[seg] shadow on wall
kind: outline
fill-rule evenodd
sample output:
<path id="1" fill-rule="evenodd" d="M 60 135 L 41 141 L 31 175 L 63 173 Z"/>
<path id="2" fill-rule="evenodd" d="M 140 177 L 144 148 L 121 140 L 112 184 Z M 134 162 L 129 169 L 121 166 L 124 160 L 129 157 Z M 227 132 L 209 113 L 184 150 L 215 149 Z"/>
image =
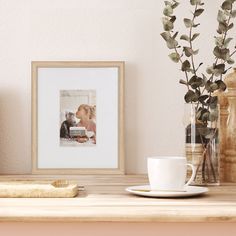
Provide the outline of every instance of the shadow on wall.
<path id="1" fill-rule="evenodd" d="M 131 166 L 133 166 L 133 163 L 137 163 L 137 158 L 139 155 L 139 146 L 141 141 L 139 136 L 138 135 L 138 129 L 137 131 L 138 123 L 138 116 L 137 118 L 138 110 L 138 69 L 136 65 L 128 62 L 126 62 L 125 67 L 125 104 L 124 108 L 125 124 L 125 152 L 126 164 L 125 162 L 126 169 L 126 173 L 133 173 L 137 170 L 131 170 L 131 171 L 126 167 Z M 137 169 L 137 164 L 136 167 Z"/>
<path id="2" fill-rule="evenodd" d="M 24 95 L 24 90 L 20 93 L 18 89 L 10 90 L 6 88 L 2 88 L 0 92 L 0 132 L 1 136 L 0 141 L 0 174 L 25 174 L 31 172 L 31 146 L 30 139 L 31 133 L 30 105 L 28 97 Z"/>

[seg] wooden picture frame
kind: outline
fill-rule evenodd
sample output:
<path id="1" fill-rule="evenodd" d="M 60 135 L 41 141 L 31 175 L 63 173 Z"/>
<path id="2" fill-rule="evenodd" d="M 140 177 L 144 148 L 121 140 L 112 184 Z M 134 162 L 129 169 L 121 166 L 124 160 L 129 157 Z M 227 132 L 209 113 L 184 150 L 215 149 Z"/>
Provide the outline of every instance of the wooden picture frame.
<path id="1" fill-rule="evenodd" d="M 124 174 L 124 62 L 120 61 L 102 61 L 104 62 L 90 61 L 86 62 L 80 61 L 32 61 L 32 68 L 32 174 Z M 91 116 L 96 109 L 95 120 Z M 65 118 L 64 122 L 61 117 L 65 114 Z M 71 112 L 65 110 L 69 107 Z"/>

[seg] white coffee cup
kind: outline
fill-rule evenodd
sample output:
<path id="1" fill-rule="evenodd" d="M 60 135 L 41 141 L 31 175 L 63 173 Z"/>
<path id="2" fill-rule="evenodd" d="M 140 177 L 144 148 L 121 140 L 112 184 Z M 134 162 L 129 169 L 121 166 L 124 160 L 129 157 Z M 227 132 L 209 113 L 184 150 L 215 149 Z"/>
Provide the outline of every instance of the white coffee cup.
<path id="1" fill-rule="evenodd" d="M 192 164 L 188 164 L 185 157 L 171 156 L 159 156 L 155 157 L 149 157 L 148 160 L 148 176 L 150 184 L 151 190 L 175 191 L 181 191 L 193 181 L 195 174 L 195 169 L 193 165 Z M 187 166 L 190 166 L 192 169 L 192 175 L 188 182 L 186 183 L 187 170 Z"/>

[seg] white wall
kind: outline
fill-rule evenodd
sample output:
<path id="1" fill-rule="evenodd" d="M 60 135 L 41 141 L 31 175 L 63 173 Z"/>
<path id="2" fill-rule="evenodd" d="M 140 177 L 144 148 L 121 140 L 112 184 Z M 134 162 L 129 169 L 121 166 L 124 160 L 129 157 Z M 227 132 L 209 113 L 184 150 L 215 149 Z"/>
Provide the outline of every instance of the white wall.
<path id="1" fill-rule="evenodd" d="M 31 79 L 30 64 L 32 60 L 126 60 L 126 102 L 125 106 L 126 124 L 126 167 L 127 173 L 142 173 L 146 171 L 146 155 L 181 155 L 183 151 L 183 128 L 182 124 L 183 108 L 183 98 L 184 88 L 178 84 L 178 80 L 183 77 L 177 65 L 172 63 L 167 56 L 169 52 L 160 36 L 162 26 L 160 20 L 164 1 L 149 0 L 22 0 L 0 0 L 0 138 L 0 173 L 31 173 L 31 155 L 30 151 L 31 143 Z M 206 0 L 206 11 L 202 20 L 200 29 L 202 33 L 201 37 L 198 41 L 201 48 L 200 58 L 210 64 L 212 60 L 213 36 L 215 32 L 217 9 L 221 1 Z M 182 0 L 182 5 L 178 10 L 178 14 L 182 16 L 190 16 L 190 8 L 187 0 Z M 185 31 L 181 20 L 175 25 Z"/>

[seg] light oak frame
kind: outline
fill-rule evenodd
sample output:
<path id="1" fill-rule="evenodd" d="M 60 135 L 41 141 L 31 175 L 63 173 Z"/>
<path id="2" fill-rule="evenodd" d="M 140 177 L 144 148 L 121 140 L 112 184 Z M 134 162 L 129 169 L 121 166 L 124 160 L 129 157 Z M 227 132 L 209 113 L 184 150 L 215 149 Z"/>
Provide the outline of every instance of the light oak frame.
<path id="1" fill-rule="evenodd" d="M 124 69 L 125 63 L 122 61 L 59 61 L 33 61 L 31 64 L 32 87 L 31 102 L 32 113 L 31 111 L 32 119 L 31 142 L 32 164 L 32 174 L 63 174 L 67 175 L 80 174 L 124 174 L 125 170 L 125 161 L 124 138 Z M 37 167 L 37 160 L 38 146 L 37 148 L 38 136 L 38 117 L 37 104 L 38 92 L 37 88 L 38 74 L 38 68 L 80 68 L 101 68 L 118 67 L 118 98 L 119 102 L 118 107 L 118 131 L 119 135 L 118 140 L 118 168 L 101 168 L 97 169 L 93 168 L 87 168 L 75 169 L 71 168 L 67 169 L 41 169 Z"/>

